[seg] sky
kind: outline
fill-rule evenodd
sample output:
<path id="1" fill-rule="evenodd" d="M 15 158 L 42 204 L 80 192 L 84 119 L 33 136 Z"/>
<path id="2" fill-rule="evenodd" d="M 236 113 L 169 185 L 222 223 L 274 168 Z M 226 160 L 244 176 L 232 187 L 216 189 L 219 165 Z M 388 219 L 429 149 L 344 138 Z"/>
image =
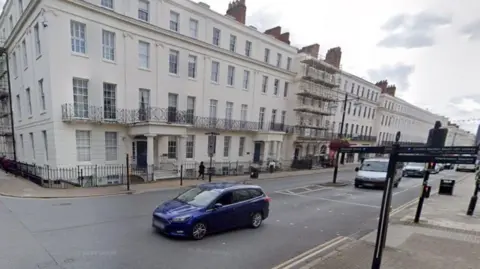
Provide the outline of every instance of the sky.
<path id="1" fill-rule="evenodd" d="M 329 48 L 337 46 L 342 47 L 342 69 L 373 82 L 384 79 L 397 86 L 397 96 L 420 107 L 448 117 L 463 128 L 475 133 L 480 120 L 465 121 L 469 119 L 480 119 L 480 88 L 477 88 L 477 78 L 480 74 L 480 0 L 361 0 L 246 0 L 247 10 L 247 25 L 254 25 L 261 31 L 280 25 L 283 30 L 290 32 L 292 45 L 300 47 L 316 43 L 320 44 L 321 54 L 325 54 Z M 210 5 L 213 10 L 224 14 L 228 5 L 228 0 L 201 0 Z"/>
<path id="2" fill-rule="evenodd" d="M 397 96 L 420 107 L 448 117 L 463 128 L 475 133 L 480 122 L 480 90 L 477 85 L 477 76 L 480 76 L 480 1 L 476 0 L 312 0 L 246 0 L 247 10 L 247 25 L 254 25 L 261 31 L 278 26 L 290 33 L 292 45 L 298 47 L 319 43 L 322 55 L 331 47 L 340 46 L 342 49 L 342 69 L 373 82 L 384 79 L 397 86 Z M 210 5 L 213 10 L 225 14 L 229 0 L 200 0 Z M 0 0 L 1 5 L 5 0 Z"/>

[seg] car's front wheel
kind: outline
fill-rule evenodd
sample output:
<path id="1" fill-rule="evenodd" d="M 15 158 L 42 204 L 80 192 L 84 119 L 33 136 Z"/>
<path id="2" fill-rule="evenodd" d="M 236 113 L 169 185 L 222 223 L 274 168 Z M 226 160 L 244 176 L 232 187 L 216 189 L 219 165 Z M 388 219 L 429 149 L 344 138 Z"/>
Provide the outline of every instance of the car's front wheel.
<path id="1" fill-rule="evenodd" d="M 207 232 L 207 227 L 204 223 L 200 222 L 199 222 L 195 224 L 194 225 L 192 229 L 192 238 L 196 240 L 200 240 L 204 238 L 206 236 Z"/>
<path id="2" fill-rule="evenodd" d="M 252 228 L 256 228 L 260 227 L 263 221 L 263 217 L 261 213 L 257 212 L 257 213 L 252 214 L 251 219 L 251 226 Z"/>

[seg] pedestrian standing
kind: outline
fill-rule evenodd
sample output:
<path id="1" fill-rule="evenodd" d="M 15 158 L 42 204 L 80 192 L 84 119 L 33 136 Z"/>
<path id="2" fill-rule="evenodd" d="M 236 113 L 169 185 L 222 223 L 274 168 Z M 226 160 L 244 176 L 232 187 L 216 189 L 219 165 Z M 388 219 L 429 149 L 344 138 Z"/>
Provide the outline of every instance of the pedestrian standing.
<path id="1" fill-rule="evenodd" d="M 199 166 L 199 171 L 198 169 L 199 175 L 197 179 L 198 180 L 201 176 L 203 181 L 204 180 L 205 174 L 205 167 L 203 162 L 201 162 Z"/>

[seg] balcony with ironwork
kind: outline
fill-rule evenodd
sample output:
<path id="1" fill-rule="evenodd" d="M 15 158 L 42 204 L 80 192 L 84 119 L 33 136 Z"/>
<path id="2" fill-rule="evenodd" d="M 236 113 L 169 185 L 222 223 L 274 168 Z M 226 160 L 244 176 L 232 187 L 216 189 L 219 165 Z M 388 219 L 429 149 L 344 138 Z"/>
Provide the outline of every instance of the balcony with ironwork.
<path id="1" fill-rule="evenodd" d="M 313 83 L 304 81 L 300 81 L 299 84 L 298 92 L 296 94 L 299 96 L 305 97 L 313 99 L 331 102 L 337 101 L 338 99 L 337 94 L 338 96 L 338 94 L 320 85 Z"/>
<path id="2" fill-rule="evenodd" d="M 330 64 L 329 64 L 323 60 L 321 60 L 311 57 L 309 57 L 305 59 L 300 62 L 310 67 L 320 70 L 322 70 L 331 74 L 335 74 L 339 72 L 339 69 L 334 66 Z"/>
<path id="3" fill-rule="evenodd" d="M 261 123 L 257 122 L 219 118 L 209 117 L 193 116 L 187 118 L 187 122 L 191 123 L 194 128 L 210 130 L 227 131 L 244 131 L 248 132 L 250 131 L 257 132 L 262 128 Z"/>
<path id="4" fill-rule="evenodd" d="M 128 111 L 124 109 L 120 109 L 113 107 L 109 107 L 97 106 L 85 104 L 62 104 L 61 108 L 62 110 L 62 121 L 67 122 L 99 123 L 120 124 L 126 124 L 128 116 Z"/>
<path id="5" fill-rule="evenodd" d="M 314 124 L 313 125 L 313 120 L 310 124 L 307 120 L 300 120 L 295 127 L 298 129 L 305 129 L 305 128 L 317 130 L 329 130 L 330 128 L 329 124 L 323 123 L 319 123 L 318 125 Z"/>
<path id="6" fill-rule="evenodd" d="M 339 87 L 336 77 L 333 74 L 326 72 L 322 70 L 315 69 L 311 67 L 306 67 L 302 76 L 302 79 L 330 88 L 335 88 Z"/>
<path id="7" fill-rule="evenodd" d="M 155 124 L 169 124 L 188 125 L 192 125 L 195 120 L 193 115 L 187 111 L 181 111 L 174 107 L 165 108 L 151 107 L 145 107 L 147 108 L 132 109 L 128 110 L 126 116 L 127 114 L 126 123 L 129 124 L 140 124 L 144 123 Z"/>
<path id="8" fill-rule="evenodd" d="M 352 141 L 367 142 L 376 142 L 377 138 L 376 136 L 367 135 L 349 134 L 340 135 L 339 133 L 335 133 L 334 136 L 335 139 L 344 139 Z"/>

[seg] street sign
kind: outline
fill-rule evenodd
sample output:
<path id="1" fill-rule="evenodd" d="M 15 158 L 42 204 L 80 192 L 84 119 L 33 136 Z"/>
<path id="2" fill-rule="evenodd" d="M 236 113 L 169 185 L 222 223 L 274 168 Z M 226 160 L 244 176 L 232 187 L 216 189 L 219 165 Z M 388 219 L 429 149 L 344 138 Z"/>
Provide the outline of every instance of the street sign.
<path id="1" fill-rule="evenodd" d="M 209 136 L 208 137 L 208 153 L 211 158 L 215 153 L 216 143 L 216 137 L 217 136 L 211 135 Z"/>
<path id="2" fill-rule="evenodd" d="M 478 147 L 477 147 L 456 146 L 458 147 L 400 147 L 399 152 L 400 153 L 406 153 L 427 154 L 434 154 L 438 155 L 443 154 L 477 154 L 478 150 Z"/>
<path id="3" fill-rule="evenodd" d="M 383 153 L 386 151 L 386 147 L 343 147 L 345 148 L 340 148 L 339 151 L 341 153 Z"/>
<path id="4" fill-rule="evenodd" d="M 436 163 L 440 163 L 463 164 L 475 164 L 477 159 L 476 156 L 444 156 L 424 155 L 399 155 L 398 157 L 398 161 L 401 162 L 408 162 L 427 163 L 431 162 Z"/>

